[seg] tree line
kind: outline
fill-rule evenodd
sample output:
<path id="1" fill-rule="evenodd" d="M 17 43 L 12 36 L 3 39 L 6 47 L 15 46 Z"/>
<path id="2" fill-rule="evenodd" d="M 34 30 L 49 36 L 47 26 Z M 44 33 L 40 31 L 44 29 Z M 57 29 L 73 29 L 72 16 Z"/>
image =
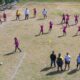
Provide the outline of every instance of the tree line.
<path id="1" fill-rule="evenodd" d="M 0 0 L 0 4 L 6 4 L 11 3 L 16 1 L 20 1 L 18 0 Z"/>

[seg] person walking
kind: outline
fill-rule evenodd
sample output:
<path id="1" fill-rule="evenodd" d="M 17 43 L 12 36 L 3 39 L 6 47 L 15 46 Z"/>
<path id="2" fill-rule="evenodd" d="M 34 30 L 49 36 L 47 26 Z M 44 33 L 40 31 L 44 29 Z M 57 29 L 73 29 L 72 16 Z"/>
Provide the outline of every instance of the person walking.
<path id="1" fill-rule="evenodd" d="M 21 53 L 22 52 L 20 48 L 19 47 L 19 42 L 16 36 L 14 39 L 15 49 L 15 53 L 18 49 Z"/>

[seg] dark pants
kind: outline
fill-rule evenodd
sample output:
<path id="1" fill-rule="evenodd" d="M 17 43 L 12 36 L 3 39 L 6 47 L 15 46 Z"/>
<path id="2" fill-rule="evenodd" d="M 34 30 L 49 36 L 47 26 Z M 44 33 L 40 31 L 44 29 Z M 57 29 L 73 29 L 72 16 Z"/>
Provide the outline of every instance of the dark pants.
<path id="1" fill-rule="evenodd" d="M 16 20 L 20 20 L 20 15 L 16 15 Z"/>
<path id="2" fill-rule="evenodd" d="M 15 47 L 15 53 L 18 49 L 21 53 L 21 49 L 19 47 Z"/>
<path id="3" fill-rule="evenodd" d="M 27 13 L 25 16 L 25 20 L 28 19 L 29 19 L 29 15 Z"/>
<path id="4" fill-rule="evenodd" d="M 68 71 L 70 68 L 70 61 L 65 61 L 65 71 L 67 66 L 68 66 Z"/>
<path id="5" fill-rule="evenodd" d="M 51 60 L 51 68 L 54 63 L 54 67 L 56 67 L 56 61 L 55 60 Z"/>
<path id="6" fill-rule="evenodd" d="M 63 62 L 59 62 L 58 64 L 57 62 L 57 68 L 58 72 L 60 68 L 61 71 L 63 71 L 62 67 L 63 69 Z"/>
<path id="7" fill-rule="evenodd" d="M 77 70 L 79 68 L 80 70 L 80 63 L 77 62 Z"/>

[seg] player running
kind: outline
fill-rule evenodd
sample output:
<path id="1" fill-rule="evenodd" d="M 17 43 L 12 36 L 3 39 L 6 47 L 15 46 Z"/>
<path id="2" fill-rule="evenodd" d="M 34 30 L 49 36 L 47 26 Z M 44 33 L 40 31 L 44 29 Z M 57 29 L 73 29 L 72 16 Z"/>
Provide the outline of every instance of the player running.
<path id="1" fill-rule="evenodd" d="M 39 35 L 42 34 L 43 36 L 44 32 L 44 29 L 43 31 L 44 26 L 42 24 L 40 27 L 40 31 Z"/>
<path id="2" fill-rule="evenodd" d="M 66 15 L 64 14 L 63 13 L 62 18 L 61 24 L 65 23 L 65 21 L 66 17 L 65 19 Z"/>
<path id="3" fill-rule="evenodd" d="M 75 20 L 75 24 L 78 24 L 78 20 L 79 16 L 77 15 L 74 16 Z"/>
<path id="4" fill-rule="evenodd" d="M 15 44 L 14 42 L 15 46 L 15 53 L 18 49 L 21 53 L 21 49 L 19 47 L 19 42 L 17 38 L 15 36 L 14 40 Z"/>
<path id="5" fill-rule="evenodd" d="M 67 26 L 65 24 L 63 27 L 63 36 L 66 36 L 66 32 Z"/>
<path id="6" fill-rule="evenodd" d="M 70 16 L 69 14 L 66 14 L 66 22 L 65 20 L 66 26 L 69 26 L 69 22 Z"/>

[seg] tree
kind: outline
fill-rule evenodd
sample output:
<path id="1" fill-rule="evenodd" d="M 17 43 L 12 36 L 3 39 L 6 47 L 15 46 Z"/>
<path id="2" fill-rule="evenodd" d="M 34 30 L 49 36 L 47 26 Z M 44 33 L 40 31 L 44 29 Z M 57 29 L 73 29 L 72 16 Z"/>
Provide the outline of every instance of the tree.
<path id="1" fill-rule="evenodd" d="M 0 0 L 0 4 L 4 3 L 3 2 L 3 0 Z"/>

